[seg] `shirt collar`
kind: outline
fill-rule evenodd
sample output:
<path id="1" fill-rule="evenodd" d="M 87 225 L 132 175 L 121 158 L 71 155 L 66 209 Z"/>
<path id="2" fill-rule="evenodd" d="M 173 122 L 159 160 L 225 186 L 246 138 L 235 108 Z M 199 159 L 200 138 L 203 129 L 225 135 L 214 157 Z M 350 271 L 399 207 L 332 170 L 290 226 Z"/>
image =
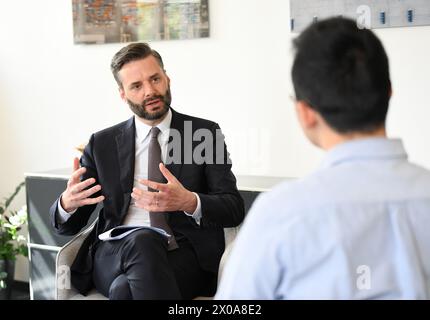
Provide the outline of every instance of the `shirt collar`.
<path id="1" fill-rule="evenodd" d="M 145 140 L 149 133 L 152 127 L 144 123 L 135 116 L 136 136 L 137 142 L 141 143 Z M 160 130 L 163 138 L 164 137 L 168 136 L 172 118 L 172 113 L 170 107 L 165 118 L 157 126 Z"/>
<path id="2" fill-rule="evenodd" d="M 327 153 L 320 167 L 321 169 L 335 166 L 345 162 L 358 161 L 356 160 L 397 159 L 407 159 L 407 154 L 404 148 L 402 141 L 399 139 L 375 138 L 368 138 L 364 139 L 355 140 L 343 143 L 336 146 Z"/>

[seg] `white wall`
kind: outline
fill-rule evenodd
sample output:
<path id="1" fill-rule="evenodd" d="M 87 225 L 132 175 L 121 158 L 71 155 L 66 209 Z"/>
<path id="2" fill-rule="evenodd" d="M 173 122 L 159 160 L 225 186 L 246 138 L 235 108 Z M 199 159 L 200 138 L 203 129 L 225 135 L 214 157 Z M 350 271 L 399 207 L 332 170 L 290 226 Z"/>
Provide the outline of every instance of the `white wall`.
<path id="1" fill-rule="evenodd" d="M 172 82 L 173 106 L 179 111 L 218 121 L 226 136 L 236 174 L 245 174 L 300 177 L 311 171 L 320 161 L 322 154 L 306 141 L 299 130 L 289 96 L 292 92 L 290 69 L 292 61 L 291 41 L 292 36 L 289 32 L 289 6 L 287 0 L 210 0 L 211 37 L 207 39 L 161 42 L 153 42 L 152 46 L 162 54 Z M 8 194 L 23 177 L 23 172 L 42 171 L 71 166 L 75 146 L 86 141 L 91 133 L 130 117 L 130 111 L 120 100 L 109 67 L 111 56 L 123 46 L 116 44 L 86 46 L 73 44 L 71 0 L 17 1 L 0 1 L 0 144 L 1 148 L 0 185 L 0 198 Z M 412 160 L 430 168 L 430 153 L 426 141 L 430 134 L 428 100 L 430 68 L 430 27 L 377 30 L 389 54 L 394 93 L 388 123 L 390 135 L 403 137 Z M 26 264 L 19 263 L 16 279 L 27 279 Z M 16 207 L 24 203 L 24 194 L 20 195 Z"/>

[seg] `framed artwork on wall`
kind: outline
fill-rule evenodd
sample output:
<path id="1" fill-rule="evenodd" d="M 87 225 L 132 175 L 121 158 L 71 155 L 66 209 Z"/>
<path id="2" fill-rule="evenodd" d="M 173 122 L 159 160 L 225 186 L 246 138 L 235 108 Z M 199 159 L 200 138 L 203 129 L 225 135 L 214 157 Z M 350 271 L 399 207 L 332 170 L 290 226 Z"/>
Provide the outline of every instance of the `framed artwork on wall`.
<path id="1" fill-rule="evenodd" d="M 209 37 L 209 15 L 208 0 L 72 0 L 74 40 L 74 44 L 96 44 L 122 42 L 165 40 L 182 39 L 189 39 Z"/>

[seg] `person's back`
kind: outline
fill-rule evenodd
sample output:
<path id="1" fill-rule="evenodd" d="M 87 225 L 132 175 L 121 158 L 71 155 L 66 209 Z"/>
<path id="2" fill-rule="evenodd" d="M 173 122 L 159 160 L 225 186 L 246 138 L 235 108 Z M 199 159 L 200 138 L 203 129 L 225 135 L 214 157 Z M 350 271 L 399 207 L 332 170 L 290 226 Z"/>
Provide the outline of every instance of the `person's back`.
<path id="1" fill-rule="evenodd" d="M 299 299 L 430 299 L 430 235 L 428 231 L 430 224 L 430 172 L 409 163 L 401 149 L 400 141 L 380 139 L 370 139 L 345 144 L 331 151 L 323 168 L 299 182 L 280 185 L 271 192 L 260 197 L 247 221 L 247 227 L 237 240 L 239 247 L 255 234 L 259 234 L 258 240 L 254 240 L 248 251 L 241 251 L 240 255 L 233 255 L 231 259 L 246 260 L 246 264 L 258 268 L 240 268 L 240 274 L 225 272 L 225 291 L 234 284 L 233 278 L 253 280 L 239 284 L 240 292 L 228 294 L 228 298 Z M 252 214 L 262 210 L 266 211 L 264 215 Z M 363 149 L 375 151 L 363 155 Z"/>
<path id="2" fill-rule="evenodd" d="M 391 93 L 388 71 L 388 61 L 380 44 L 371 32 L 354 30 L 354 23 L 344 19 L 334 19 L 312 26 L 299 40 L 293 75 L 298 102 L 296 106 L 300 122 L 308 138 L 316 145 L 329 151 L 319 169 L 300 181 L 282 184 L 270 192 L 259 197 L 248 215 L 240 233 L 225 271 L 216 298 L 224 299 L 430 299 L 430 172 L 409 162 L 401 140 L 387 139 L 385 131 L 385 118 Z M 309 53 L 307 44 L 317 44 L 320 38 L 329 41 L 320 50 L 325 53 Z M 329 58 L 326 53 L 331 49 L 336 53 Z M 373 70 L 375 63 L 380 70 Z M 317 82 L 326 78 L 326 83 Z M 343 83 L 333 79 L 343 79 Z M 322 95 L 320 89 L 326 89 Z"/>

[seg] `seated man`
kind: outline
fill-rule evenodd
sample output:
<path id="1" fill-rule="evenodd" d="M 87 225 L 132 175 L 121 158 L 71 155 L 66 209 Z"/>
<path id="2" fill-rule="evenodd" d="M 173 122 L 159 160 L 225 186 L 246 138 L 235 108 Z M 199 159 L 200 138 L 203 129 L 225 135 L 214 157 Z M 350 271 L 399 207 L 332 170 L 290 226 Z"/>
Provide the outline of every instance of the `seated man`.
<path id="1" fill-rule="evenodd" d="M 166 75 L 161 55 L 144 43 L 133 43 L 123 48 L 112 58 L 111 69 L 118 84 L 121 97 L 129 106 L 135 116 L 126 121 L 92 135 L 80 160 L 75 159 L 74 171 L 64 192 L 51 208 L 51 218 L 55 229 L 59 234 L 74 235 L 85 227 L 98 202 L 103 204 L 96 226 L 84 242 L 71 268 L 72 284 L 84 295 L 93 287 L 111 299 L 191 299 L 200 295 L 214 295 L 216 288 L 218 266 L 224 250 L 224 228 L 238 226 L 244 218 L 244 204 L 236 186 L 236 182 L 221 131 L 216 123 L 175 112 L 171 107 L 170 78 Z M 109 229 L 122 236 L 126 235 L 118 226 L 139 227 L 121 239 L 109 239 Z"/>
<path id="2" fill-rule="evenodd" d="M 334 18 L 311 25 L 295 41 L 296 53 L 292 71 L 292 77 L 297 100 L 295 106 L 299 121 L 306 136 L 315 145 L 327 151 L 327 155 L 317 171 L 301 180 L 293 183 L 284 183 L 257 199 L 239 234 L 223 275 L 216 298 L 227 299 L 429 299 L 430 290 L 430 172 L 409 162 L 401 140 L 387 138 L 385 123 L 391 92 L 388 58 L 381 43 L 371 30 L 359 30 L 355 22 L 347 19 Z"/>

